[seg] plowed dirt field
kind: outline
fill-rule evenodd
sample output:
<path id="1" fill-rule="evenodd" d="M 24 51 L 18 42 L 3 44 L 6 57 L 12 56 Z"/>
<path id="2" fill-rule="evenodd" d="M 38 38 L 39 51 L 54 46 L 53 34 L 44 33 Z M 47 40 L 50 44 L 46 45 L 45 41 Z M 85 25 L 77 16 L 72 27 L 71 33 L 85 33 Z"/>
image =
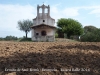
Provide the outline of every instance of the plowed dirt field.
<path id="1" fill-rule="evenodd" d="M 100 43 L 94 42 L 7 42 L 3 41 L 1 42 L 0 43 L 0 75 L 100 75 Z"/>

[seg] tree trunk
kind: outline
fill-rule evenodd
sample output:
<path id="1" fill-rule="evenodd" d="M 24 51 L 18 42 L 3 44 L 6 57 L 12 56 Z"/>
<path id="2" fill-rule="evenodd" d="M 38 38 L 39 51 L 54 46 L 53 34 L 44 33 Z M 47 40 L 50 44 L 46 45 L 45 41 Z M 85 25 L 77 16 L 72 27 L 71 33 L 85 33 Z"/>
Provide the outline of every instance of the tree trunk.
<path id="1" fill-rule="evenodd" d="M 27 31 L 25 31 L 26 35 L 26 39 L 27 37 Z"/>

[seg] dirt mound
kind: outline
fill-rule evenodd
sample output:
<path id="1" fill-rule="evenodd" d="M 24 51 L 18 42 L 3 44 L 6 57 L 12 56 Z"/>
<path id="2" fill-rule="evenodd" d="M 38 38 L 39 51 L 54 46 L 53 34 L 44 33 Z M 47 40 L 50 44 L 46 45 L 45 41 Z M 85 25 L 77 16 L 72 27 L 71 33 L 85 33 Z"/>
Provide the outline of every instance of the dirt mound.
<path id="1" fill-rule="evenodd" d="M 14 75 L 99 75 L 100 73 L 100 63 L 99 65 L 100 59 L 100 43 L 93 43 L 83 42 L 85 43 L 77 42 L 72 42 L 68 43 L 64 42 L 29 42 L 0 42 L 0 75 L 12 75 L 14 72 Z"/>

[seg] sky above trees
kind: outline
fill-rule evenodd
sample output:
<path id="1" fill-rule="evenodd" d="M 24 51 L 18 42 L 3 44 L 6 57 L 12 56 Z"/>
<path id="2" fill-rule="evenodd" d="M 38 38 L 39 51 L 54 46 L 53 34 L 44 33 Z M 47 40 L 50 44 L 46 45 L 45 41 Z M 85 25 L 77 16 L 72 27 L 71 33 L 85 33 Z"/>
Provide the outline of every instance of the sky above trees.
<path id="1" fill-rule="evenodd" d="M 92 25 L 96 27 L 100 28 L 100 0 L 0 0 L 0 37 L 4 37 L 8 35 L 10 35 L 20 37 L 24 36 L 25 33 L 20 31 L 17 26 L 18 26 L 17 22 L 24 19 L 24 20 L 28 19 L 31 20 L 36 17 L 37 9 L 36 11 L 37 5 L 37 4 L 42 5 L 44 3 L 46 5 L 50 5 L 50 13 L 51 17 L 55 19 L 56 23 L 57 21 L 57 19 L 64 18 L 72 18 L 78 20 L 83 26 Z M 31 33 L 27 36 L 30 36 L 31 38 Z"/>

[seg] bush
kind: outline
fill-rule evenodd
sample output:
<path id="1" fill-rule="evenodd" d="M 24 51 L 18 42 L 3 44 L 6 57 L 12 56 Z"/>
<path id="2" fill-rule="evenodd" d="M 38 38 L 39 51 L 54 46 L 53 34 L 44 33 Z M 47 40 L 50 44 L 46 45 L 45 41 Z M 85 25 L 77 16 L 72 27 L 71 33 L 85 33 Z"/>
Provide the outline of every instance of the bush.
<path id="1" fill-rule="evenodd" d="M 100 33 L 99 32 L 95 33 L 96 32 L 92 33 L 94 32 L 89 32 L 85 33 L 85 34 L 81 36 L 80 40 L 83 42 L 100 42 Z"/>
<path id="2" fill-rule="evenodd" d="M 0 41 L 14 41 L 18 40 L 18 38 L 14 36 L 7 36 L 4 38 L 0 37 Z"/>
<path id="3" fill-rule="evenodd" d="M 25 42 L 23 41 L 29 42 L 27 41 L 31 42 L 32 41 L 31 38 L 18 38 L 20 39 L 17 41 L 21 42 Z"/>
<path id="4" fill-rule="evenodd" d="M 81 36 L 80 39 L 82 42 L 100 42 L 100 29 L 93 26 L 85 26 L 84 29 L 84 35 Z"/>
<path id="5" fill-rule="evenodd" d="M 84 42 L 94 42 L 95 36 L 93 33 L 89 32 L 81 36 L 81 41 Z"/>
<path id="6" fill-rule="evenodd" d="M 5 39 L 1 37 L 0 36 L 0 41 L 3 41 Z"/>
<path id="7" fill-rule="evenodd" d="M 9 41 L 14 40 L 18 40 L 18 38 L 14 36 L 6 36 L 4 39 L 4 40 Z"/>
<path id="8" fill-rule="evenodd" d="M 58 38 L 58 33 L 55 33 L 55 38 Z"/>

